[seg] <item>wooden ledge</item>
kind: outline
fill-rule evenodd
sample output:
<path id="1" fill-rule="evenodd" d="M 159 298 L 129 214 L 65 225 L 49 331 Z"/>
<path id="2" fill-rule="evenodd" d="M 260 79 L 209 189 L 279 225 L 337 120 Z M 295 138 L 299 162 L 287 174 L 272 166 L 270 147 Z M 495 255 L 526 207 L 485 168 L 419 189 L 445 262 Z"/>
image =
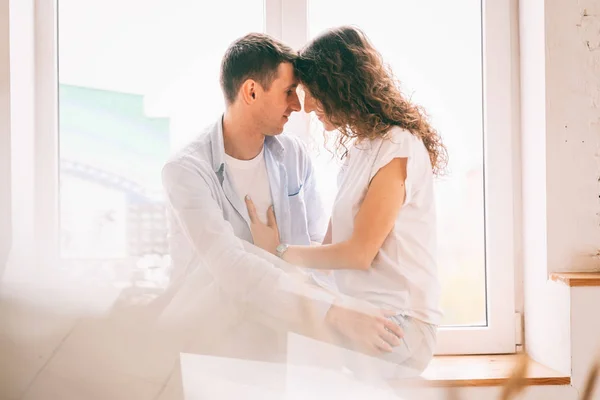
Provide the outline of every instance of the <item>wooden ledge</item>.
<path id="1" fill-rule="evenodd" d="M 414 380 L 400 380 L 390 383 L 394 387 L 471 387 L 502 386 L 507 382 L 519 359 L 519 355 L 482 355 L 436 356 L 422 375 L 422 378 Z M 571 381 L 570 377 L 546 367 L 530 359 L 528 372 L 526 379 L 526 385 L 569 385 Z"/>
<path id="2" fill-rule="evenodd" d="M 562 283 L 570 287 L 589 287 L 600 286 L 600 272 L 571 273 L 563 272 L 565 273 L 554 273 L 550 275 L 550 280 L 557 282 Z"/>

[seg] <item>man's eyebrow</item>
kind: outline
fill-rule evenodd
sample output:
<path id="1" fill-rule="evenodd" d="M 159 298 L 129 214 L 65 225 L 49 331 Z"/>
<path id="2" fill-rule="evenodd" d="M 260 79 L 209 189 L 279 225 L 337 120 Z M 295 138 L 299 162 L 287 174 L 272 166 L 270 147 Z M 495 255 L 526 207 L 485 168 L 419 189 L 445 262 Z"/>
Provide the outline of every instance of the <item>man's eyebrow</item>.
<path id="1" fill-rule="evenodd" d="M 294 83 L 290 85 L 285 89 L 288 90 L 292 89 L 298 86 L 298 83 Z"/>

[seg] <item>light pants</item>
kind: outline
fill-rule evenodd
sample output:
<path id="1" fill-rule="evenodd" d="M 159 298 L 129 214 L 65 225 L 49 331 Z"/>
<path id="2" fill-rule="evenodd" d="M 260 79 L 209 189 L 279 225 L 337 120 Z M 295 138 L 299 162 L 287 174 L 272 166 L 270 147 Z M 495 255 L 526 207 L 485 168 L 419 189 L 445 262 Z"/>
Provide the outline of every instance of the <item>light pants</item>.
<path id="1" fill-rule="evenodd" d="M 418 377 L 426 368 L 432 358 L 436 343 L 436 330 L 435 326 L 407 316 L 399 315 L 388 318 L 400 326 L 405 331 L 400 345 L 393 348 L 393 352 L 383 354 L 378 357 L 370 356 L 354 351 L 347 351 L 344 356 L 346 368 L 360 380 L 384 380 L 410 378 Z"/>
<path id="2" fill-rule="evenodd" d="M 353 346 L 344 338 L 339 335 L 338 339 L 344 348 L 342 357 L 345 361 L 345 366 L 358 378 L 387 380 L 392 379 L 413 378 L 419 376 L 425 369 L 433 357 L 437 339 L 437 330 L 436 326 L 402 314 L 399 314 L 389 318 L 403 329 L 404 335 L 399 346 L 393 347 L 393 352 L 383 354 L 379 357 L 368 356 L 360 352 L 349 350 Z M 331 292 L 339 291 L 332 277 L 323 275 L 316 270 L 311 275 L 313 282 Z"/>

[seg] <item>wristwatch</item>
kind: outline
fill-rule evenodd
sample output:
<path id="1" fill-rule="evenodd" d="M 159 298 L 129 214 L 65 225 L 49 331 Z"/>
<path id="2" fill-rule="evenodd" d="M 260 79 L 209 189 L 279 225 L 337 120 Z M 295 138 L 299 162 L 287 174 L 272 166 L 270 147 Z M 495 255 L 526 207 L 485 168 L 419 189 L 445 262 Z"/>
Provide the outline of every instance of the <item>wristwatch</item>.
<path id="1" fill-rule="evenodd" d="M 286 252 L 289 246 L 290 245 L 284 244 L 282 243 L 277 246 L 275 250 L 276 255 L 280 258 L 283 258 L 284 253 Z"/>

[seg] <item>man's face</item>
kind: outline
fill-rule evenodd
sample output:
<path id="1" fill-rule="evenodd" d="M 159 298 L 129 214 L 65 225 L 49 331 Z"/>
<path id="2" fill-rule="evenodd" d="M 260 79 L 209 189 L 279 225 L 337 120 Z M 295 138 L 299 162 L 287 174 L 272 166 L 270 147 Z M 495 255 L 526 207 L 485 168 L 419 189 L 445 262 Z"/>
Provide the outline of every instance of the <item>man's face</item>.
<path id="1" fill-rule="evenodd" d="M 292 112 L 301 111 L 301 105 L 296 90 L 298 82 L 295 76 L 293 67 L 291 63 L 281 63 L 278 68 L 276 76 L 267 91 L 261 89 L 257 99 L 255 116 L 261 125 L 262 133 L 269 136 L 277 135 L 283 132 L 284 125 L 287 123 Z"/>

